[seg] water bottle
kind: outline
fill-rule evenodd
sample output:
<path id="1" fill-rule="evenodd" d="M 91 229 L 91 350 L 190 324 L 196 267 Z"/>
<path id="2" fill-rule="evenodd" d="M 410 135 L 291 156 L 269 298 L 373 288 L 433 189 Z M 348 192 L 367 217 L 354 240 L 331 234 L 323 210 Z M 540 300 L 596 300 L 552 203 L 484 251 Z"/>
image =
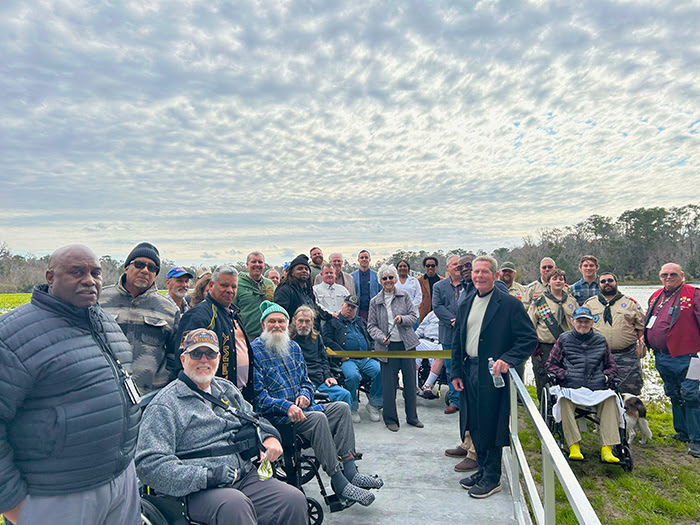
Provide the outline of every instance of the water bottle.
<path id="1" fill-rule="evenodd" d="M 496 388 L 502 388 L 506 385 L 502 375 L 495 375 L 493 369 L 494 365 L 494 361 L 492 357 L 489 357 L 488 362 L 488 368 L 490 373 L 492 377 L 493 383 Z"/>

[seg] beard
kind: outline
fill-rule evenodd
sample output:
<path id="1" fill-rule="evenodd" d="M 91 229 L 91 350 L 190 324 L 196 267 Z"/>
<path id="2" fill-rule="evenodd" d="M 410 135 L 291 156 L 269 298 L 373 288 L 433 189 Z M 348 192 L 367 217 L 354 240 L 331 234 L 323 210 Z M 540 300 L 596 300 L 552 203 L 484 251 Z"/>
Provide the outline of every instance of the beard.
<path id="1" fill-rule="evenodd" d="M 311 333 L 311 327 L 299 327 L 301 328 L 296 328 L 297 333 L 302 336 L 305 337 L 309 336 Z"/>
<path id="2" fill-rule="evenodd" d="M 188 293 L 188 289 L 184 288 L 178 288 L 172 291 L 173 295 L 181 299 L 185 297 Z"/>
<path id="3" fill-rule="evenodd" d="M 289 356 L 290 352 L 289 353 L 290 336 L 286 330 L 278 332 L 272 332 L 265 330 L 260 336 L 267 349 L 274 354 L 281 357 Z"/>
<path id="4" fill-rule="evenodd" d="M 609 285 L 605 285 L 601 290 L 604 296 L 612 296 L 616 295 L 618 290 L 617 286 L 613 287 Z"/>
<path id="5" fill-rule="evenodd" d="M 189 363 L 184 369 L 185 374 L 194 382 L 199 385 L 206 385 L 210 384 L 215 376 L 217 368 L 211 365 L 211 370 L 208 374 L 197 373 L 197 367 L 200 365 L 197 363 Z"/>

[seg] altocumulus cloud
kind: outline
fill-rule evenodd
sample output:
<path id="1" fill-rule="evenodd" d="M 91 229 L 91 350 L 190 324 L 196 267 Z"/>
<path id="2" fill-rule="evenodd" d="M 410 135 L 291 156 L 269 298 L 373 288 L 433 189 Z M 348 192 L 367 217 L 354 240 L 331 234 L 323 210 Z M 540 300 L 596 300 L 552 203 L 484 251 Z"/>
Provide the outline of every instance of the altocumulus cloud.
<path id="1" fill-rule="evenodd" d="M 414 2 L 209 2 L 127 4 L 20 2 L 0 6 L 0 118 L 3 124 L 0 134 L 0 237 L 15 250 L 42 253 L 68 242 L 85 242 L 99 252 L 123 257 L 136 242 L 146 239 L 156 242 L 164 256 L 181 263 L 228 258 L 261 248 L 274 264 L 317 245 L 349 255 L 365 245 L 380 254 L 399 248 L 493 248 L 514 243 L 540 228 L 570 224 L 595 213 L 614 216 L 633 207 L 684 205 L 697 196 L 700 62 L 697 34 L 700 18 L 697 2 L 670 1 L 573 3 L 564 1 Z"/>

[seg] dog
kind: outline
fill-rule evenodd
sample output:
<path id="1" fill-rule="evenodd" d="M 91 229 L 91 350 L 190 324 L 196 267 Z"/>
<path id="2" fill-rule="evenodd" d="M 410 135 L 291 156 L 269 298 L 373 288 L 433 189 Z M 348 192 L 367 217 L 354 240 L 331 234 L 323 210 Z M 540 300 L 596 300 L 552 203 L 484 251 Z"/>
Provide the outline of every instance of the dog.
<path id="1" fill-rule="evenodd" d="M 646 408 L 643 402 L 636 396 L 629 394 L 623 394 L 627 439 L 630 445 L 636 436 L 637 431 L 641 434 L 640 443 L 645 444 L 647 440 L 652 438 L 652 433 L 649 427 L 646 417 Z"/>

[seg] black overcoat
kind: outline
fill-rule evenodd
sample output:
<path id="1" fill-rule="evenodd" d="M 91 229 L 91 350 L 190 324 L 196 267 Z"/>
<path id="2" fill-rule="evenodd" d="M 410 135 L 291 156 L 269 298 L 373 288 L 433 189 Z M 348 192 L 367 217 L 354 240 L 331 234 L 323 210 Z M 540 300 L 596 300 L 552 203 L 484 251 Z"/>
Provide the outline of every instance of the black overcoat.
<path id="1" fill-rule="evenodd" d="M 537 344 L 536 332 L 520 301 L 496 286 L 491 293 L 493 294 L 484 314 L 479 341 L 478 378 L 478 394 L 476 414 L 479 419 L 480 439 L 482 443 L 492 443 L 496 446 L 509 446 L 509 386 L 507 381 L 505 388 L 495 389 L 487 366 L 488 358 L 501 359 L 513 367 L 519 365 L 532 354 Z M 476 292 L 474 288 L 458 306 L 452 349 L 451 378 L 461 378 L 466 383 L 467 356 L 465 347 L 468 317 Z M 461 436 L 470 428 L 466 410 L 460 410 L 460 424 Z M 462 399 L 461 406 L 466 406 L 463 401 L 474 402 L 470 399 L 466 401 L 466 390 L 460 393 Z"/>

